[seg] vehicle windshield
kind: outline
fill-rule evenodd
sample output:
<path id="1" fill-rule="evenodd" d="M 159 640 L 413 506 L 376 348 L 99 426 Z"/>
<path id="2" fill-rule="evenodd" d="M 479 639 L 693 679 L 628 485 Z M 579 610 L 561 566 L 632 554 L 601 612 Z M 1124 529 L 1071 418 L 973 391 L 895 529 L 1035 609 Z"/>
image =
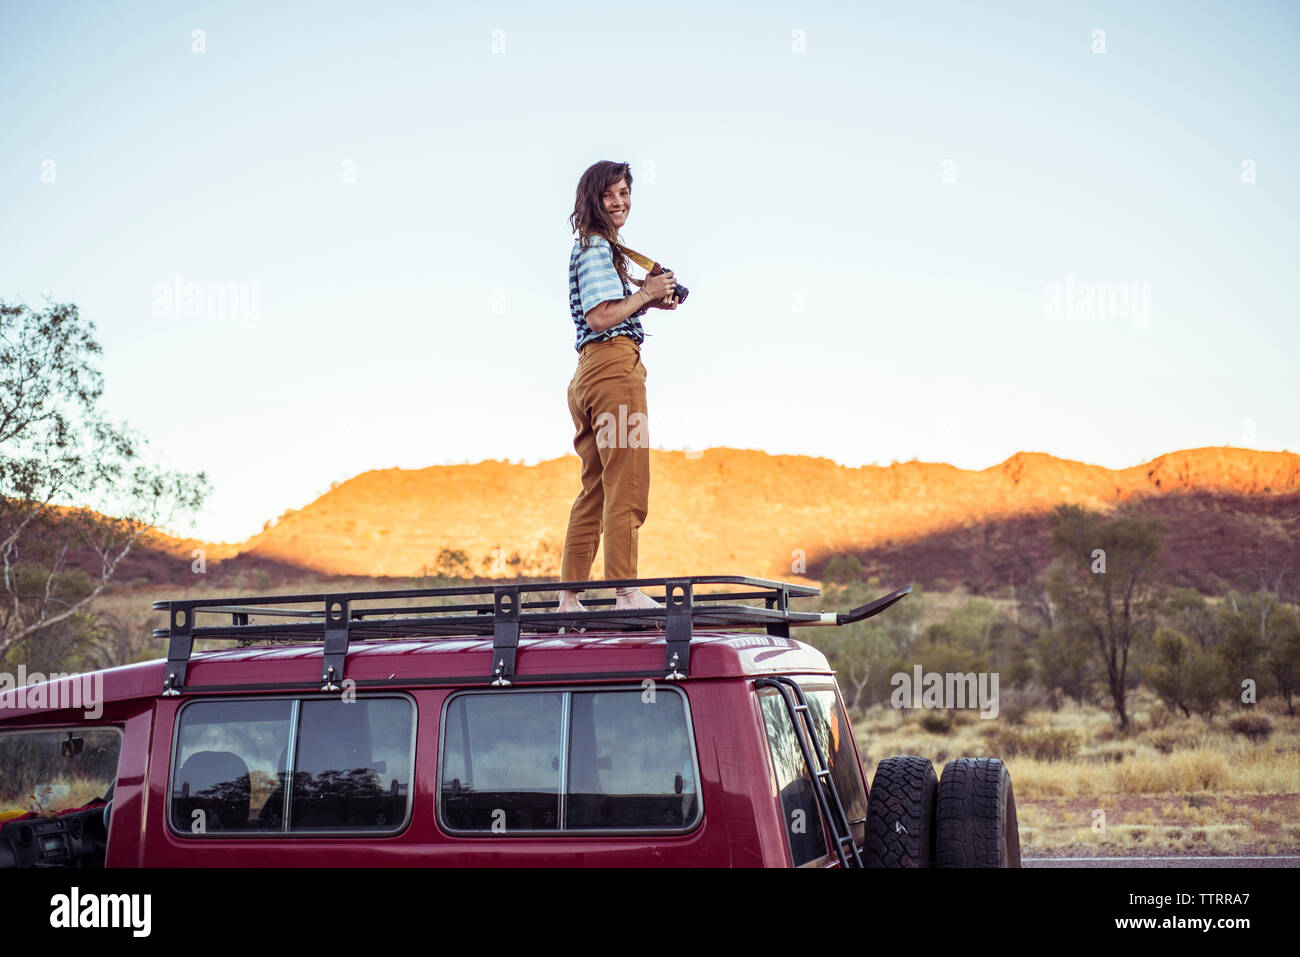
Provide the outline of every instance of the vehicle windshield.
<path id="1" fill-rule="evenodd" d="M 41 816 L 52 816 L 66 810 L 79 808 L 109 796 L 116 777 L 121 738 L 120 733 L 111 727 L 0 733 L 0 824 L 31 813 Z"/>

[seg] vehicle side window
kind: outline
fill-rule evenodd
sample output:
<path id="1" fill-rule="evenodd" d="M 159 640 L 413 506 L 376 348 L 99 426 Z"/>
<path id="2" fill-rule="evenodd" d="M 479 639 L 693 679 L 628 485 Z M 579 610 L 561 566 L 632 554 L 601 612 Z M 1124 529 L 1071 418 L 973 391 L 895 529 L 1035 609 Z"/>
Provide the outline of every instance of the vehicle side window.
<path id="1" fill-rule="evenodd" d="M 408 698 L 362 698 L 349 702 L 332 699 L 195 701 L 181 711 L 175 754 L 170 815 L 172 826 L 183 833 L 199 834 L 343 831 L 394 831 L 404 823 L 409 800 L 413 760 L 414 707 Z"/>
<path id="2" fill-rule="evenodd" d="M 514 830 L 683 830 L 693 826 L 700 816 L 698 781 L 684 696 L 666 689 L 648 696 L 639 688 L 633 691 L 472 693 L 452 697 L 444 720 L 440 812 L 442 822 L 451 830 L 502 833 Z"/>
<path id="3" fill-rule="evenodd" d="M 563 695 L 559 693 L 529 693 L 525 694 L 463 695 L 454 698 L 447 709 L 444 727 L 444 754 L 441 798 L 444 819 L 451 828 L 467 830 L 556 829 L 559 825 L 560 767 Z"/>
<path id="4" fill-rule="evenodd" d="M 195 701 L 182 709 L 173 763 L 173 777 L 170 813 L 172 826 L 179 831 L 197 834 L 250 830 L 267 826 L 259 816 L 276 785 L 290 736 L 293 702 L 286 700 L 248 700 L 244 701 Z"/>
<path id="5" fill-rule="evenodd" d="M 760 702 L 777 781 L 777 785 L 794 866 L 800 866 L 824 856 L 827 851 L 820 814 L 811 776 L 799 746 L 785 702 L 777 691 L 769 689 L 760 692 Z"/>
<path id="6" fill-rule="evenodd" d="M 362 699 L 351 702 L 336 700 L 308 700 L 301 703 L 290 809 L 291 831 L 329 829 L 360 830 L 390 830 L 404 821 L 411 774 L 412 707 L 407 699 Z"/>
<path id="7" fill-rule="evenodd" d="M 672 693 L 602 692 L 572 694 L 569 776 L 565 820 L 568 828 L 683 828 L 694 819 L 698 801 L 692 756 L 681 696 Z"/>

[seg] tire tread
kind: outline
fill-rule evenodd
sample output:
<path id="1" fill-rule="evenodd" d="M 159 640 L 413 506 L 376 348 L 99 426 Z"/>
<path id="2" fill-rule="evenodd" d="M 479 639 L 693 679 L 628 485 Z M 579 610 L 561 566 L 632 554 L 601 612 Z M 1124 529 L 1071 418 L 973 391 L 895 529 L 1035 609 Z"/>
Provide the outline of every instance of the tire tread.
<path id="1" fill-rule="evenodd" d="M 1010 776 L 1003 762 L 996 758 L 960 758 L 948 761 L 939 780 L 936 816 L 936 860 L 939 867 L 996 867 L 1019 866 L 1019 834 Z"/>
<path id="2" fill-rule="evenodd" d="M 903 868 L 931 867 L 934 861 L 934 822 L 938 781 L 933 765 L 927 758 L 910 755 L 886 758 L 876 768 L 869 793 L 865 845 L 865 862 L 868 867 Z"/>

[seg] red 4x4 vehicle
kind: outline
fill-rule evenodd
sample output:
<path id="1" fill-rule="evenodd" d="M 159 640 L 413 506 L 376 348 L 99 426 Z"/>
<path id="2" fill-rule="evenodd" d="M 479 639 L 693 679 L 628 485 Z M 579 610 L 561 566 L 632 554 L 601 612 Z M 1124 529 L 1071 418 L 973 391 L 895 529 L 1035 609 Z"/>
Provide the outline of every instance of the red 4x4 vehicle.
<path id="1" fill-rule="evenodd" d="M 632 865 L 844 866 L 1019 865 L 1015 803 L 1006 769 L 996 758 L 949 761 L 940 782 L 924 757 L 888 758 L 878 765 L 870 791 L 834 675 L 822 653 L 789 637 L 791 627 L 843 624 L 876 615 L 910 592 L 910 586 L 846 613 L 794 611 L 789 599 L 817 595 L 817 588 L 737 575 L 165 601 L 169 658 L 75 677 L 0 692 L 0 866 Z M 663 611 L 612 610 L 613 599 L 590 599 L 588 612 L 557 614 L 553 601 L 522 601 L 525 593 L 629 585 L 665 589 Z M 192 655 L 195 640 L 237 639 L 242 647 Z"/>

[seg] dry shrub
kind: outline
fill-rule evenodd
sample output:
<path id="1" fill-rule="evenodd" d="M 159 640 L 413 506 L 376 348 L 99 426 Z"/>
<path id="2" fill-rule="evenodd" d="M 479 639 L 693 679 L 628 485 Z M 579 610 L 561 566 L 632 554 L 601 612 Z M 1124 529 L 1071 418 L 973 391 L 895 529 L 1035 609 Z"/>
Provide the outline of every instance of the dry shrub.
<path id="1" fill-rule="evenodd" d="M 1100 741 L 1113 741 L 1125 736 L 1119 729 L 1117 725 L 1109 723 L 1097 729 L 1094 733 L 1094 738 Z"/>
<path id="2" fill-rule="evenodd" d="M 1167 709 L 1157 707 L 1150 710 L 1147 717 L 1147 728 L 1152 731 L 1158 731 L 1167 727 L 1175 720 L 1175 716 Z"/>
<path id="3" fill-rule="evenodd" d="M 1188 747 L 1187 737 L 1182 729 L 1168 728 L 1149 733 L 1145 736 L 1144 740 L 1160 753 L 1167 755 L 1178 749 Z"/>
<path id="4" fill-rule="evenodd" d="M 1039 689 L 1031 687 L 1029 688 L 1012 688 L 1000 691 L 998 697 L 999 716 L 1015 725 L 1023 723 L 1028 711 L 1045 707 L 1047 703 L 1047 696 Z"/>
<path id="5" fill-rule="evenodd" d="M 952 730 L 953 719 L 951 710 L 925 710 L 919 715 L 918 722 L 921 729 L 933 734 L 946 734 Z"/>
<path id="6" fill-rule="evenodd" d="M 1228 760 L 1224 754 L 1200 750 L 1179 752 L 1166 757 L 1137 757 L 1119 764 L 1112 769 L 1112 779 L 1118 791 L 1133 794 L 1184 791 L 1216 791 L 1225 789 L 1231 781 Z"/>
<path id="7" fill-rule="evenodd" d="M 990 755 L 1006 760 L 1020 755 L 1024 736 L 1023 732 L 1013 728 L 992 727 L 982 732 L 986 740 L 984 747 Z"/>
<path id="8" fill-rule="evenodd" d="M 1253 743 L 1265 741 L 1273 734 L 1273 723 L 1264 715 L 1246 714 L 1232 718 L 1228 723 L 1228 727 L 1232 732 L 1246 737 Z"/>
<path id="9" fill-rule="evenodd" d="M 1011 759 L 1008 763 L 1017 799 L 1034 799 L 1048 797 L 1077 797 L 1112 793 L 1095 765 L 1066 762 L 1041 762 L 1028 759 Z"/>
<path id="10" fill-rule="evenodd" d="M 1131 757 L 1134 753 L 1131 745 L 1113 744 L 1096 748 L 1082 757 L 1087 760 L 1104 764 L 1121 762 L 1127 757 Z"/>
<path id="11" fill-rule="evenodd" d="M 1079 736 L 1071 730 L 1046 728 L 1030 730 L 1003 728 L 988 736 L 989 747 L 1000 757 L 1009 758 L 1022 756 L 1041 761 L 1068 761 L 1077 757 L 1081 742 Z"/>

